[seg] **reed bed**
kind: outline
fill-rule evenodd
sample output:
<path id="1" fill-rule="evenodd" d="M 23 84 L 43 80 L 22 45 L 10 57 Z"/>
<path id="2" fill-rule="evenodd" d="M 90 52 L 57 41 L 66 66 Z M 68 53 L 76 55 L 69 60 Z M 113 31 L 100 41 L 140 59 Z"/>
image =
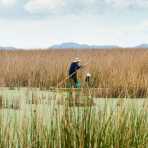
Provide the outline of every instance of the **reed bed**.
<path id="1" fill-rule="evenodd" d="M 48 106 L 45 112 L 40 110 L 40 104 L 36 105 L 31 105 L 29 109 L 21 109 L 17 111 L 7 110 L 2 110 L 0 113 L 0 148 L 9 147 L 14 148 L 18 147 L 23 148 L 56 148 L 54 147 L 63 148 L 84 148 L 82 147 L 91 148 L 109 148 L 113 147 L 128 148 L 134 147 L 141 148 L 148 148 L 148 103 L 146 99 L 142 107 L 136 108 L 139 106 L 130 106 L 127 99 L 119 99 L 114 107 L 108 107 L 109 103 L 107 100 L 106 104 L 101 108 L 94 108 L 93 106 L 87 107 L 69 107 L 68 102 L 65 101 L 65 103 L 62 107 L 53 103 L 52 106 Z"/>
<path id="2" fill-rule="evenodd" d="M 129 105 L 128 101 L 129 99 L 118 99 L 116 105 L 109 105 L 110 99 L 108 99 L 103 107 L 100 103 L 92 105 L 82 105 L 78 106 L 69 104 L 71 100 L 81 99 L 85 97 L 86 99 L 94 99 L 94 97 L 102 97 L 129 98 L 148 97 L 148 51 L 143 49 L 135 49 L 89 50 L 74 50 L 40 50 L 24 51 L 20 50 L 16 51 L 0 51 L 0 86 L 5 88 L 0 90 L 0 148 L 10 147 L 14 148 L 18 147 L 23 148 L 56 148 L 84 148 L 82 147 L 91 148 L 120 148 L 132 148 L 148 148 L 148 103 L 146 98 L 141 107 L 139 98 L 136 101 L 138 105 Z M 83 64 L 89 61 L 89 65 L 83 70 L 78 73 L 82 86 L 79 92 L 71 90 L 73 94 L 61 91 L 56 85 L 64 79 L 67 75 L 67 70 L 70 62 L 73 57 L 79 57 Z M 86 72 L 90 72 L 92 76 L 91 82 L 88 86 L 84 81 Z M 66 83 L 63 83 L 60 88 L 66 88 Z M 55 89 L 57 89 L 52 94 L 51 91 Z M 10 90 L 5 90 L 7 86 Z M 65 100 L 59 103 L 58 102 L 64 99 Z M 18 90 L 14 90 L 17 86 Z M 25 86 L 24 90 L 21 89 Z"/>
<path id="3" fill-rule="evenodd" d="M 65 50 L 51 50 L 37 50 L 25 51 L 21 50 L 15 51 L 0 51 L 0 85 L 3 86 L 9 87 L 12 89 L 15 87 L 37 87 L 43 89 L 48 89 L 51 87 L 66 87 L 66 82 L 58 86 L 59 82 L 61 82 L 67 76 L 69 64 L 74 57 L 79 57 L 83 64 L 90 62 L 84 69 L 79 72 L 79 78 L 81 81 L 82 87 L 85 88 L 86 86 L 84 82 L 86 73 L 89 72 L 93 75 L 89 87 L 94 88 L 103 88 L 105 90 L 96 92 L 97 97 L 135 97 L 139 98 L 148 96 L 148 49 L 115 49 L 105 50 L 107 49 L 97 50 L 92 49 L 78 50 L 73 49 Z M 110 88 L 110 91 L 106 92 L 106 88 Z"/>

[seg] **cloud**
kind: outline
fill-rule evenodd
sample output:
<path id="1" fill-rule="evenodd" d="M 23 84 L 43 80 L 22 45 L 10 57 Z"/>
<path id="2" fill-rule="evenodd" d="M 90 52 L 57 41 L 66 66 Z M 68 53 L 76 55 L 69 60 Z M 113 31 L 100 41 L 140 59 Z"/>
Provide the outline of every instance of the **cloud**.
<path id="1" fill-rule="evenodd" d="M 28 12 L 33 13 L 41 13 L 54 12 L 52 11 L 57 10 L 63 7 L 64 5 L 64 0 L 29 0 L 24 7 Z"/>
<path id="2" fill-rule="evenodd" d="M 142 8 L 148 8 L 148 0 L 28 0 L 24 7 L 28 12 L 33 14 L 40 13 L 60 13 L 58 14 L 66 13 L 70 13 L 68 14 L 75 13 L 90 13 L 94 12 L 97 13 L 100 11 L 108 9 L 114 9 L 119 10 L 123 9 Z"/>
<path id="3" fill-rule="evenodd" d="M 148 0 L 105 0 L 106 4 L 110 5 L 111 7 L 118 8 L 148 8 Z"/>
<path id="4" fill-rule="evenodd" d="M 17 2 L 17 0 L 0 0 L 0 6 L 3 7 L 10 7 L 14 6 Z"/>
<path id="5" fill-rule="evenodd" d="M 107 13 L 110 14 L 110 13 L 118 11 L 124 13 L 123 9 L 124 10 L 132 11 L 134 8 L 138 12 L 144 11 L 143 9 L 147 10 L 148 6 L 148 0 L 0 0 L 0 17 L 5 17 L 12 16 L 10 17 L 17 16 L 19 17 L 23 14 L 26 18 L 41 18 L 53 15 L 54 17 L 55 13 L 57 15 L 81 15 L 81 14 L 94 16 L 95 15 L 99 15 L 103 13 Z M 12 9 L 9 8 L 13 7 L 12 8 Z"/>

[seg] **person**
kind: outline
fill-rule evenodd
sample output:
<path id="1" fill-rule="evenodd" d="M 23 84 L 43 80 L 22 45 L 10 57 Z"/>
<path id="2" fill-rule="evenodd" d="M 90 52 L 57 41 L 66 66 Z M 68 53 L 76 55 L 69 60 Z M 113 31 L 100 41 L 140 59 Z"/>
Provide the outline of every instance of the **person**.
<path id="1" fill-rule="evenodd" d="M 91 74 L 89 73 L 87 73 L 85 79 L 85 83 L 87 87 L 90 87 L 92 82 L 91 78 Z"/>
<path id="2" fill-rule="evenodd" d="M 77 77 L 77 71 L 84 66 L 80 65 L 80 59 L 79 58 L 75 58 L 75 60 L 73 60 L 69 68 L 69 79 L 71 83 L 71 85 L 75 87 L 76 89 L 77 87 L 78 80 Z"/>
<path id="3" fill-rule="evenodd" d="M 86 75 L 85 81 L 86 83 L 90 83 L 91 75 L 92 74 L 88 73 Z"/>

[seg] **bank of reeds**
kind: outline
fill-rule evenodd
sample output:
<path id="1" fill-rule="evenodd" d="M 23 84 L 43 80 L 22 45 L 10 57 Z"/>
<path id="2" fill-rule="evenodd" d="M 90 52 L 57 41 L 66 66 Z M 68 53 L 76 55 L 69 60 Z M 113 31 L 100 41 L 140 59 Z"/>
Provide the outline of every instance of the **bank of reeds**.
<path id="1" fill-rule="evenodd" d="M 75 57 L 79 57 L 83 64 L 90 62 L 84 69 L 79 72 L 79 77 L 81 81 L 82 87 L 86 87 L 83 84 L 85 77 L 86 72 L 91 72 L 92 76 L 90 87 L 97 88 L 105 88 L 103 92 L 97 92 L 98 96 L 105 97 L 147 97 L 148 95 L 148 49 L 128 49 L 96 50 L 50 50 L 52 49 L 43 51 L 42 50 L 24 51 L 0 51 L 0 82 L 1 86 L 6 86 L 11 88 L 16 87 L 28 86 L 31 87 L 39 87 L 42 89 L 48 89 L 51 87 L 57 87 L 57 84 L 63 80 L 67 75 L 68 67 L 71 61 Z M 67 83 L 63 83 L 60 87 L 65 87 Z M 109 93 L 106 93 L 106 88 L 110 88 Z"/>

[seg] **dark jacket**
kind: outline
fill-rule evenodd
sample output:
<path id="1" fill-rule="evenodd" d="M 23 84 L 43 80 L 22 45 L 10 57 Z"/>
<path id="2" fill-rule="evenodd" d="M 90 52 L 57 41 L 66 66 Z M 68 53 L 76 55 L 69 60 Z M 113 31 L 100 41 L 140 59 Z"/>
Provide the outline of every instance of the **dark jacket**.
<path id="1" fill-rule="evenodd" d="M 69 76 L 75 75 L 77 70 L 81 68 L 81 65 L 77 64 L 79 63 L 72 62 L 69 69 Z"/>

